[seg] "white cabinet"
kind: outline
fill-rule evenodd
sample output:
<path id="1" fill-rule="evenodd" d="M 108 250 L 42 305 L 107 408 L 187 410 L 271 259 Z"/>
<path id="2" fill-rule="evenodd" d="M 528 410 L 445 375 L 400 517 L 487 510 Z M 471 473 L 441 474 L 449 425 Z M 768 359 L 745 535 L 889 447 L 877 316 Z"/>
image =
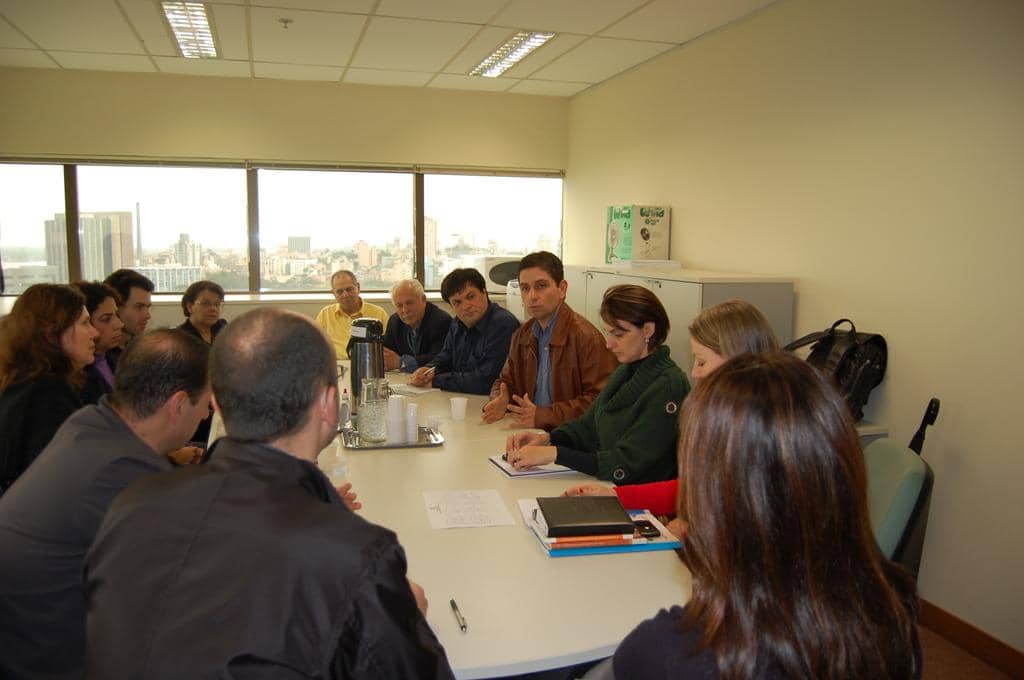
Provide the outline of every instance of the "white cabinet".
<path id="1" fill-rule="evenodd" d="M 679 269 L 639 270 L 628 268 L 592 267 L 584 273 L 586 287 L 584 314 L 598 328 L 602 327 L 599 311 L 604 292 L 611 286 L 623 284 L 639 285 L 654 292 L 664 305 L 669 316 L 671 328 L 666 344 L 670 349 L 672 358 L 689 374 L 692 362 L 692 355 L 689 342 L 688 326 L 701 310 L 729 299 L 742 299 L 756 306 L 768 319 L 781 345 L 792 340 L 794 299 L 792 280 L 774 277 L 763 277 Z"/>

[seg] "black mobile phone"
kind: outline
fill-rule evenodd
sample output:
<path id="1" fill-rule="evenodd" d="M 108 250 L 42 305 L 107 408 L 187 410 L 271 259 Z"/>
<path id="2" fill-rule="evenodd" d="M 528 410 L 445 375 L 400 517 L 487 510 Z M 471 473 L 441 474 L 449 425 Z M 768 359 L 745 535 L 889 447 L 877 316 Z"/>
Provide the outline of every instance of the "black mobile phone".
<path id="1" fill-rule="evenodd" d="M 635 533 L 641 537 L 647 539 L 651 539 L 660 537 L 660 532 L 654 524 L 648 520 L 634 520 Z"/>

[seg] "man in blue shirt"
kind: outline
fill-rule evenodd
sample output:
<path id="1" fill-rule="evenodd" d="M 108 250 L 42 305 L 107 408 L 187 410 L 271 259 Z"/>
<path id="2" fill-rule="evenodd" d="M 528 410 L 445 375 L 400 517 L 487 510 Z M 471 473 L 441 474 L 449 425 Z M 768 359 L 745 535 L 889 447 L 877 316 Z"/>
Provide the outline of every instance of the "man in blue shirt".
<path id="1" fill-rule="evenodd" d="M 436 357 L 414 373 L 409 383 L 418 386 L 432 386 L 451 391 L 478 394 L 488 394 L 494 381 L 498 376 L 508 356 L 511 338 L 519 326 L 519 321 L 509 312 L 489 300 L 483 276 L 475 269 L 454 269 L 442 280 L 441 293 L 443 298 L 452 308 L 457 317 L 451 323 L 441 351 Z"/>
<path id="2" fill-rule="evenodd" d="M 383 337 L 385 369 L 411 373 L 434 358 L 441 351 L 452 317 L 446 312 L 427 300 L 422 284 L 414 279 L 405 279 L 393 285 L 390 292 L 396 312 L 389 318 L 386 331 Z"/>

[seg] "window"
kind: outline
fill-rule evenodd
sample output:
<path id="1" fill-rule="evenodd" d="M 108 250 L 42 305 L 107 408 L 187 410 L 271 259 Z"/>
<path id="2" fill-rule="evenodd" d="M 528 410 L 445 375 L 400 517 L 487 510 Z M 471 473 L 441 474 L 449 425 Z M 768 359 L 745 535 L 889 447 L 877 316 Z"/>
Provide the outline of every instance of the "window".
<path id="1" fill-rule="evenodd" d="M 59 165 L 0 164 L 0 260 L 6 285 L 3 292 L 16 295 L 35 283 L 67 283 L 68 270 L 63 167 Z"/>
<path id="2" fill-rule="evenodd" d="M 261 290 L 285 289 L 327 291 L 330 287 L 329 277 L 335 270 L 346 269 L 356 272 L 363 290 L 386 289 L 394 282 L 414 276 L 414 236 L 413 179 L 411 173 L 400 173 L 265 169 L 258 172 L 261 279 Z"/>
<path id="3" fill-rule="evenodd" d="M 179 292 L 195 281 L 207 279 L 217 282 L 227 290 L 248 291 L 247 207 L 245 170 L 238 168 L 106 166 L 78 166 L 79 210 L 79 233 L 83 279 L 101 280 L 114 270 L 124 267 L 135 269 L 153 281 L 157 292 Z"/>
<path id="4" fill-rule="evenodd" d="M 558 178 L 530 177 L 509 177 L 427 174 L 424 178 L 424 231 L 425 287 L 436 289 L 447 272 L 458 267 L 475 267 L 482 256 L 508 256 L 517 257 L 536 250 L 545 250 L 560 254 L 562 211 L 562 180 Z"/>

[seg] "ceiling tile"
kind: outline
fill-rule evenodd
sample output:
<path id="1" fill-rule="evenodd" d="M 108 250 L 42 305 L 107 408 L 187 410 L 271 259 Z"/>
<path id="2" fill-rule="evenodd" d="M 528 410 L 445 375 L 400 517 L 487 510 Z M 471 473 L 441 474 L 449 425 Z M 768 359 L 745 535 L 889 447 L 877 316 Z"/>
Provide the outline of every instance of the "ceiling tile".
<path id="1" fill-rule="evenodd" d="M 147 51 L 153 55 L 173 56 L 177 54 L 176 47 L 170 35 L 168 26 L 158 5 L 150 0 L 121 0 L 121 4 L 128 16 L 129 20 L 140 36 Z"/>
<path id="2" fill-rule="evenodd" d="M 436 71 L 441 69 L 477 31 L 478 27 L 466 24 L 373 17 L 350 66 L 405 70 Z"/>
<path id="3" fill-rule="evenodd" d="M 312 66 L 255 62 L 254 67 L 256 78 L 284 79 L 288 80 L 339 81 L 343 71 L 342 67 L 322 66 Z"/>
<path id="4" fill-rule="evenodd" d="M 57 64 L 49 58 L 42 51 L 33 50 L 0 48 L 0 65 L 11 67 L 57 68 Z"/>
<path id="5" fill-rule="evenodd" d="M 433 73 L 374 69 L 348 68 L 342 82 L 350 83 L 380 85 L 421 87 L 432 77 Z"/>
<path id="6" fill-rule="evenodd" d="M 0 18 L 0 48 L 16 48 L 35 49 L 34 45 L 5 21 Z"/>
<path id="7" fill-rule="evenodd" d="M 253 58 L 262 62 L 278 62 L 298 64 L 343 66 L 347 63 L 366 19 L 361 15 L 257 8 L 253 12 L 252 28 Z M 288 18 L 293 21 L 285 28 L 279 23 L 278 18 Z"/>
<path id="8" fill-rule="evenodd" d="M 375 0 L 257 0 L 250 3 L 255 6 L 279 8 L 285 8 L 331 12 L 368 13 L 372 8 Z"/>
<path id="9" fill-rule="evenodd" d="M 570 96 L 592 85 L 589 83 L 581 83 L 554 81 L 530 80 L 522 80 L 516 85 L 509 89 L 508 92 L 519 94 L 545 95 L 556 96 Z"/>
<path id="10" fill-rule="evenodd" d="M 514 29 L 488 26 L 483 28 L 466 46 L 443 70 L 448 73 L 466 74 L 497 48 L 515 34 Z"/>
<path id="11" fill-rule="evenodd" d="M 501 77 L 497 78 L 489 78 L 478 76 L 471 76 L 451 74 L 438 74 L 427 87 L 437 88 L 485 91 L 504 91 L 519 81 L 515 79 Z"/>
<path id="12" fill-rule="evenodd" d="M 554 60 L 586 39 L 586 36 L 562 33 L 556 36 L 507 71 L 505 75 L 512 77 L 525 77 Z"/>
<path id="13" fill-rule="evenodd" d="M 2 11 L 7 19 L 45 49 L 142 54 L 143 50 L 115 3 L 110 0 L 3 0 Z"/>
<path id="14" fill-rule="evenodd" d="M 512 26 L 528 29 L 575 33 L 592 34 L 620 19 L 624 15 L 643 4 L 644 0 L 602 0 L 598 3 L 593 0 L 512 0 L 491 23 L 503 26 Z"/>
<path id="15" fill-rule="evenodd" d="M 597 83 L 645 61 L 673 47 L 669 44 L 601 38 L 591 38 L 572 51 L 533 74 L 538 79 Z"/>
<path id="16" fill-rule="evenodd" d="M 229 60 L 246 60 L 250 59 L 247 30 L 245 20 L 245 8 L 233 5 L 212 5 L 211 11 L 218 47 L 223 58 Z"/>
<path id="17" fill-rule="evenodd" d="M 149 57 L 137 55 L 106 54 L 78 52 L 68 52 L 51 50 L 49 54 L 62 66 L 67 69 L 113 71 L 140 72 L 156 72 Z"/>
<path id="18" fill-rule="evenodd" d="M 250 68 L 248 61 L 231 61 L 219 59 L 189 59 L 178 57 L 153 57 L 161 72 L 194 75 L 244 77 L 250 77 Z"/>
<path id="19" fill-rule="evenodd" d="M 421 0 L 382 0 L 375 13 L 375 15 L 427 19 L 484 24 L 505 4 L 506 0 L 432 0 L 428 3 Z"/>
<path id="20" fill-rule="evenodd" d="M 744 16 L 774 0 L 655 0 L 600 34 L 604 36 L 683 43 L 710 30 Z"/>

